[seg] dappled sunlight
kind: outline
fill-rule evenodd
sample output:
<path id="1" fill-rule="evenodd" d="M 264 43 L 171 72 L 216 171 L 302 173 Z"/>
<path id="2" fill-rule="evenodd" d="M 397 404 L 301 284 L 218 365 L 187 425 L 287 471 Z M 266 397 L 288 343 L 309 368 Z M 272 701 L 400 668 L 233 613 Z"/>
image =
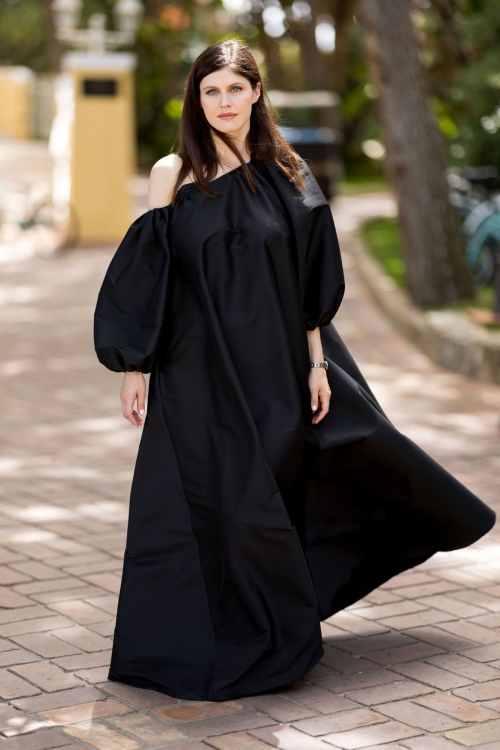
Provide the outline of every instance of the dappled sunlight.
<path id="1" fill-rule="evenodd" d="M 57 520 L 66 520 L 76 518 L 79 514 L 73 509 L 66 508 L 52 504 L 34 504 L 26 507 L 10 505 L 7 503 L 2 503 L 2 513 L 9 517 L 33 523 Z"/>

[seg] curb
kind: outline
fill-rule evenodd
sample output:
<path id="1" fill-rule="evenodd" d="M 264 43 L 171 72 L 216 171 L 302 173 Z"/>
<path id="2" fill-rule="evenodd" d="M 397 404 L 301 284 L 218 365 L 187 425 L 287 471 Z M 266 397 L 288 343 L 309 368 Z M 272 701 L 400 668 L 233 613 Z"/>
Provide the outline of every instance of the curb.
<path id="1" fill-rule="evenodd" d="M 422 311 L 412 303 L 408 294 L 397 286 L 393 280 L 367 251 L 359 228 L 353 232 L 353 240 L 352 252 L 357 271 L 378 304 L 400 331 L 404 334 L 435 362 L 448 369 L 476 379 L 492 383 L 500 384 L 500 331 L 489 331 L 471 320 L 465 312 L 445 310 Z"/>

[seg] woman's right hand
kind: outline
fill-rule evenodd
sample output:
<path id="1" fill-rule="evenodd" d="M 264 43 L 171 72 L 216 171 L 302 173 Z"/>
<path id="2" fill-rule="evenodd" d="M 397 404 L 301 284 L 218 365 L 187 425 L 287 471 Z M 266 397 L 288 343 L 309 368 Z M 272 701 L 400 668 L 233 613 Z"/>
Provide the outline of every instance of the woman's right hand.
<path id="1" fill-rule="evenodd" d="M 143 373 L 134 371 L 135 372 L 126 372 L 124 378 L 120 395 L 120 399 L 122 403 L 123 416 L 135 426 L 139 427 L 142 423 L 142 417 L 145 412 L 145 405 L 146 385 Z M 137 410 L 134 410 L 134 404 L 137 400 Z"/>

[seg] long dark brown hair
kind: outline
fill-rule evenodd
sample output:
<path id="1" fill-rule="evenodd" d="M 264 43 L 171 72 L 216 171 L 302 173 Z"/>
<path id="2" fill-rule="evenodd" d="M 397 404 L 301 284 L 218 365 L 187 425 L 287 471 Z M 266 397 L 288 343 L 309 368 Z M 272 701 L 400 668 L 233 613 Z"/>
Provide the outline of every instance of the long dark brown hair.
<path id="1" fill-rule="evenodd" d="M 213 72 L 226 67 L 249 81 L 254 91 L 259 82 L 262 90 L 259 99 L 253 104 L 246 144 L 251 160 L 265 164 L 275 164 L 297 187 L 304 189 L 301 163 L 296 153 L 283 137 L 278 128 L 279 116 L 269 101 L 258 66 L 248 47 L 238 40 L 232 39 L 212 44 L 199 55 L 194 62 L 185 84 L 182 112 L 178 130 L 179 148 L 177 152 L 182 162 L 173 192 L 171 204 L 175 203 L 176 193 L 187 175 L 193 174 L 193 181 L 207 197 L 217 197 L 207 184 L 217 175 L 219 164 L 212 131 L 238 159 L 251 189 L 256 193 L 256 186 L 252 173 L 240 155 L 230 136 L 214 128 L 207 119 L 200 104 L 200 84 L 203 78 Z M 203 163 L 207 171 L 204 175 Z"/>

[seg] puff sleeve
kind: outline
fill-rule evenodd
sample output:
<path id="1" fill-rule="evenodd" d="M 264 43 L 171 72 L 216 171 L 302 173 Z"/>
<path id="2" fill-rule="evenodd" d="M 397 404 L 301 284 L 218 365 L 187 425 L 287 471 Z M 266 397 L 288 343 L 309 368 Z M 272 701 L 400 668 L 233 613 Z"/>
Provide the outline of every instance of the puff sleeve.
<path id="1" fill-rule="evenodd" d="M 119 372 L 136 371 L 147 373 L 151 371 L 156 355 L 166 311 L 168 282 L 171 275 L 172 258 L 168 240 L 171 206 L 163 208 L 152 208 L 132 223 L 119 245 L 110 263 L 98 294 L 94 315 L 94 346 L 98 361 L 111 371 Z"/>
<path id="2" fill-rule="evenodd" d="M 313 201 L 309 211 L 309 230 L 305 248 L 303 302 L 303 313 L 306 330 L 313 330 L 317 327 L 329 325 L 341 305 L 345 290 L 345 281 L 339 243 L 330 205 L 323 195 L 322 199 Z M 318 183 L 309 171 L 309 194 L 321 192 Z M 314 192 L 310 181 L 314 180 Z"/>

